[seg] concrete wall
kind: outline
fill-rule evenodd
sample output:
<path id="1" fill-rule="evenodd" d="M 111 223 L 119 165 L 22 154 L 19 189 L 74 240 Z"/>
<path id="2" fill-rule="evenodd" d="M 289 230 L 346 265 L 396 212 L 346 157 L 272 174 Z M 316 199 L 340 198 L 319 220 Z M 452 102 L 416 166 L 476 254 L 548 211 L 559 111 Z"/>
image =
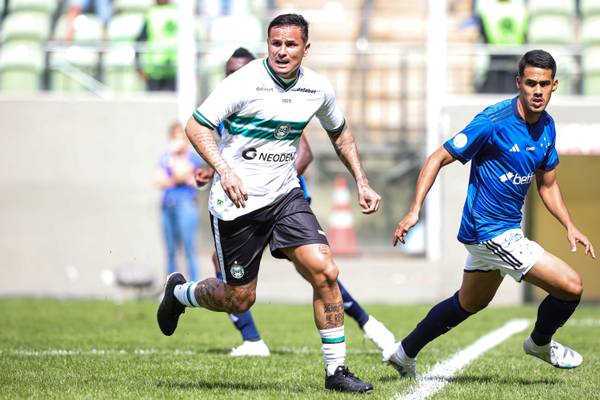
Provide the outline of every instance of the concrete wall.
<path id="1" fill-rule="evenodd" d="M 119 99 L 108 101 L 87 97 L 69 99 L 47 95 L 34 98 L 0 97 L 0 258 L 0 295 L 75 296 L 112 296 L 122 293 L 119 289 L 104 283 L 102 274 L 124 264 L 148 267 L 158 278 L 164 275 L 164 253 L 159 220 L 159 193 L 152 185 L 152 175 L 158 156 L 165 146 L 167 128 L 177 115 L 174 96 Z M 400 303 L 430 303 L 449 296 L 459 287 L 466 251 L 455 239 L 467 185 L 469 167 L 455 163 L 443 170 L 439 183 L 442 189 L 442 260 L 432 263 L 421 257 L 406 256 L 390 246 L 391 236 L 375 250 L 365 249 L 360 258 L 338 259 L 343 283 L 363 302 Z M 259 301 L 281 301 L 310 302 L 310 289 L 287 262 L 272 259 L 266 252 L 261 270 L 258 293 Z M 441 128 L 440 143 L 464 127 L 477 112 L 498 98 L 479 97 L 453 99 L 444 112 L 445 126 Z M 212 241 L 206 221 L 206 191 L 199 193 L 203 220 L 199 243 L 200 262 L 204 276 L 213 276 L 209 259 L 212 249 Z M 578 103 L 556 103 L 552 111 L 559 121 L 587 121 L 583 118 L 600 118 L 590 111 L 599 105 L 582 106 Z M 506 279 L 495 303 L 514 303 L 522 300 L 522 287 Z M 330 197 L 318 195 L 331 190 L 316 187 L 313 194 L 320 203 L 315 208 L 323 215 L 329 208 Z M 402 215 L 391 216 L 397 222 Z"/>

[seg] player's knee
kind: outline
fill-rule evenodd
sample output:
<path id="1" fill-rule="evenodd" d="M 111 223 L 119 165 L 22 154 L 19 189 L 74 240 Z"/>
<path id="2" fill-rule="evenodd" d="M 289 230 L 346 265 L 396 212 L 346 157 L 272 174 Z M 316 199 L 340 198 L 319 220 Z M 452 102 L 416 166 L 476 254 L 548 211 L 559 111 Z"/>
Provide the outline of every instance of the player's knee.
<path id="1" fill-rule="evenodd" d="M 572 276 L 566 288 L 565 293 L 569 300 L 578 300 L 581 298 L 583 291 L 583 284 L 581 278 L 576 272 L 573 277 Z"/>
<path id="2" fill-rule="evenodd" d="M 319 271 L 315 276 L 315 280 L 314 285 L 318 287 L 330 287 L 336 283 L 339 273 L 337 266 L 332 262 L 327 262 Z"/>

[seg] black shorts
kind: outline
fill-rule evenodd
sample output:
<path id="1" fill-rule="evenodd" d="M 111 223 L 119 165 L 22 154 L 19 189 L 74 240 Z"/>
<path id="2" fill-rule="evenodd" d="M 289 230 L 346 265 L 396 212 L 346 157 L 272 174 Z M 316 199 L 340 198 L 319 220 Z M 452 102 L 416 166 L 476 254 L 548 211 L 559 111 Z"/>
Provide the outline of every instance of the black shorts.
<path id="1" fill-rule="evenodd" d="M 254 211 L 230 221 L 224 221 L 210 215 L 213 234 L 217 256 L 224 282 L 230 285 L 241 285 L 250 281 L 257 276 L 263 251 L 268 243 L 272 254 L 276 258 L 287 258 L 280 249 L 294 247 L 309 244 L 328 244 L 325 234 L 299 188 L 295 188 L 273 204 Z"/>

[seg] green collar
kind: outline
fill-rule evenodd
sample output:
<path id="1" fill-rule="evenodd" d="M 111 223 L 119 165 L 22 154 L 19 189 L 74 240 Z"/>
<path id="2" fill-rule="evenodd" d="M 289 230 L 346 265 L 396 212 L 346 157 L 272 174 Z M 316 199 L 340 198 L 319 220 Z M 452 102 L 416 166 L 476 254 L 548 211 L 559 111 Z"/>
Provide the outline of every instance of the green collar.
<path id="1" fill-rule="evenodd" d="M 299 70 L 296 76 L 291 82 L 287 83 L 280 77 L 277 74 L 268 63 L 267 58 L 263 59 L 263 64 L 269 75 L 273 81 L 285 91 L 287 91 L 291 88 L 296 84 L 298 80 L 300 75 L 300 71 Z"/>

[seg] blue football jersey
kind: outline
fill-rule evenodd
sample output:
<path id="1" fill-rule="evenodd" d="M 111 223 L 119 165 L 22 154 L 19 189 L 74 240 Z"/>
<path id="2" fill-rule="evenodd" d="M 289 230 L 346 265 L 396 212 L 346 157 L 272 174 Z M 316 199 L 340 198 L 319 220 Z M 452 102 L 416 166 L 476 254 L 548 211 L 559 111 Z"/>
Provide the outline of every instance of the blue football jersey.
<path id="1" fill-rule="evenodd" d="M 548 113 L 543 112 L 537 123 L 532 125 L 519 116 L 517 109 L 518 97 L 497 103 L 487 108 L 476 116 L 462 131 L 444 143 L 444 148 L 455 158 L 464 164 L 472 160 L 467 196 L 464 206 L 458 240 L 467 244 L 482 243 L 510 229 L 519 228 L 522 218 L 522 209 L 527 191 L 534 179 L 537 170 L 550 170 L 556 167 L 559 161 L 555 146 L 556 131 L 554 121 Z"/>

